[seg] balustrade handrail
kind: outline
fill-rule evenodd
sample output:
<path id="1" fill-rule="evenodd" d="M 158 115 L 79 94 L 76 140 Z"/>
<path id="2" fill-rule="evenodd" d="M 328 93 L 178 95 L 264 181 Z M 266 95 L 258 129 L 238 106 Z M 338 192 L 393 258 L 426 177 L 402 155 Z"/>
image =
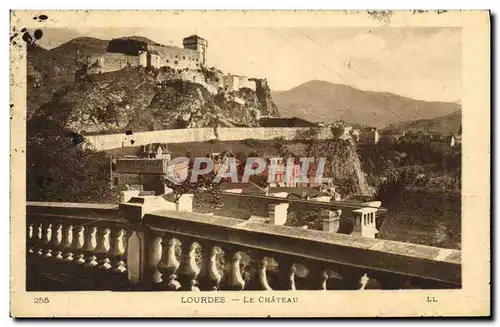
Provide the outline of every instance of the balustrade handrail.
<path id="1" fill-rule="evenodd" d="M 271 225 L 218 216 L 210 216 L 198 213 L 163 210 L 144 215 L 144 224 L 155 232 L 166 232 L 194 239 L 223 243 L 242 248 L 249 248 L 276 254 L 283 254 L 302 258 L 377 271 L 399 274 L 438 281 L 457 285 L 461 283 L 461 251 L 379 239 L 375 239 L 311 230 L 307 230 L 286 226 Z"/>
<path id="2" fill-rule="evenodd" d="M 55 217 L 94 220 L 110 220 L 114 221 L 121 220 L 126 223 L 126 220 L 120 218 L 118 214 L 118 205 L 112 204 L 98 204 L 76 203 L 50 202 L 27 202 L 26 208 L 28 216 L 38 215 L 36 216 Z"/>
<path id="3" fill-rule="evenodd" d="M 323 207 L 330 207 L 333 209 L 339 209 L 346 208 L 353 209 L 366 208 L 370 208 L 377 209 L 377 212 L 383 213 L 388 211 L 383 207 L 377 207 L 366 205 L 361 204 L 363 203 L 357 203 L 346 201 L 337 201 L 323 202 L 311 200 L 293 199 L 286 198 L 282 198 L 277 196 L 268 195 L 248 194 L 228 193 L 224 192 L 223 195 L 226 196 L 245 198 L 257 199 L 270 200 L 275 200 L 281 203 L 295 203 L 311 205 L 315 205 Z"/>

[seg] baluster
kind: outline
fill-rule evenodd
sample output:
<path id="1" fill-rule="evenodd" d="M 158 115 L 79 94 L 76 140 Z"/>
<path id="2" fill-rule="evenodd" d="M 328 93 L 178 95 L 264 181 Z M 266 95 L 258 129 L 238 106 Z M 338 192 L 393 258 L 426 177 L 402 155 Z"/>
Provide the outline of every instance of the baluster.
<path id="1" fill-rule="evenodd" d="M 43 223 L 35 221 L 33 225 L 33 238 L 32 242 L 33 246 L 33 253 L 34 255 L 38 255 L 40 250 L 42 246 L 43 225 Z"/>
<path id="2" fill-rule="evenodd" d="M 149 248 L 149 254 L 148 265 L 151 272 L 151 277 L 153 285 L 157 285 L 161 284 L 163 280 L 162 278 L 162 274 L 159 269 L 159 263 L 162 257 L 162 250 L 166 252 L 166 248 L 162 248 L 162 238 L 154 234 L 151 238 L 151 242 Z"/>
<path id="3" fill-rule="evenodd" d="M 83 256 L 80 260 L 84 262 L 77 262 L 80 263 L 84 263 L 85 267 L 90 267 L 90 268 L 94 267 L 98 264 L 97 262 L 97 258 L 94 252 L 97 245 L 96 232 L 97 234 L 97 227 L 93 226 L 87 226 L 84 231 L 84 242 L 82 248 Z"/>
<path id="4" fill-rule="evenodd" d="M 134 288 L 145 285 L 146 277 L 147 272 L 145 264 L 147 259 L 147 245 L 146 243 L 149 239 L 143 231 L 137 230 L 133 225 L 132 228 L 127 230 L 126 248 L 125 253 L 126 251 L 127 278 L 127 282 L 134 286 Z"/>
<path id="5" fill-rule="evenodd" d="M 381 287 L 379 283 L 373 278 L 371 277 L 370 273 L 366 273 L 361 277 L 360 281 L 361 285 L 362 285 L 360 289 L 362 290 L 369 289 L 381 289 Z"/>
<path id="6" fill-rule="evenodd" d="M 30 254 L 34 253 L 34 248 L 35 232 L 35 228 L 34 223 L 30 222 L 31 223 L 27 223 L 27 249 Z"/>
<path id="7" fill-rule="evenodd" d="M 245 286 L 245 282 L 241 274 L 240 264 L 241 256 L 238 251 L 231 255 L 229 251 L 225 251 L 225 269 L 224 273 L 227 286 L 230 290 L 243 290 Z"/>
<path id="8" fill-rule="evenodd" d="M 99 257 L 99 262 L 101 263 L 98 267 L 106 270 L 111 268 L 110 261 L 110 260 L 107 256 L 107 254 L 110 248 L 109 239 L 110 228 L 103 228 L 98 234 L 98 244 L 95 251 Z"/>
<path id="9" fill-rule="evenodd" d="M 73 261 L 79 257 L 76 253 L 80 250 L 83 245 L 83 226 L 79 225 L 78 226 L 74 226 L 72 232 L 72 242 L 70 248 L 70 252 L 68 252 L 67 257 L 66 255 L 65 261 Z"/>
<path id="10" fill-rule="evenodd" d="M 44 256 L 44 248 L 47 255 L 51 251 L 48 247 L 50 241 L 51 235 L 51 230 L 52 224 L 48 223 L 43 223 L 41 224 L 42 232 L 41 241 L 40 243 L 41 245 L 38 252 L 38 255 L 43 256 Z"/>
<path id="11" fill-rule="evenodd" d="M 199 280 L 203 290 L 215 291 L 219 290 L 219 284 L 222 277 L 217 268 L 217 249 L 214 245 L 207 244 L 202 247 L 202 265 L 199 276 Z"/>
<path id="12" fill-rule="evenodd" d="M 268 281 L 267 276 L 267 272 L 266 270 L 268 263 L 265 257 L 263 257 L 260 261 L 259 263 L 258 272 L 259 285 L 261 289 L 261 290 L 272 291 L 272 289 L 269 284 Z"/>
<path id="13" fill-rule="evenodd" d="M 342 278 L 340 282 L 341 283 L 340 288 L 344 290 L 359 290 L 364 288 L 364 281 L 363 276 L 365 275 L 365 271 L 356 268 L 348 267 L 341 267 L 336 270 Z"/>
<path id="14" fill-rule="evenodd" d="M 168 276 L 168 279 L 166 287 L 169 290 L 178 290 L 181 286 L 177 279 L 177 272 L 179 265 L 178 261 L 175 254 L 175 247 L 176 243 L 175 239 L 171 238 L 165 235 L 162 239 L 162 245 L 163 249 L 161 258 L 159 264 L 157 265 L 158 269 L 162 272 L 164 276 Z"/>
<path id="15" fill-rule="evenodd" d="M 75 226 L 73 230 L 73 239 L 71 247 L 74 257 L 74 259 L 72 254 L 70 262 L 71 261 L 84 263 L 80 260 L 82 260 L 84 255 L 81 251 L 82 246 L 83 248 L 84 238 L 84 227 L 80 225 L 81 226 Z M 70 258 L 71 257 L 66 258 L 69 260 Z"/>
<path id="16" fill-rule="evenodd" d="M 35 250 L 36 255 L 40 256 L 43 255 L 43 251 L 44 245 L 43 247 L 45 235 L 46 233 L 46 229 L 43 222 L 39 222 L 38 227 L 38 238 L 39 238 L 36 243 L 37 243 Z"/>
<path id="17" fill-rule="evenodd" d="M 59 260 L 64 260 L 68 255 L 69 251 L 71 255 L 71 250 L 68 248 L 70 248 L 73 237 L 72 230 L 73 228 L 71 224 L 68 225 L 64 224 L 62 228 L 62 239 L 59 247 L 61 250 L 56 257 Z"/>
<path id="18" fill-rule="evenodd" d="M 291 290 L 296 291 L 295 279 L 296 265 L 291 261 L 287 258 L 282 257 L 278 257 L 279 271 L 279 280 L 278 282 L 281 290 Z"/>
<path id="19" fill-rule="evenodd" d="M 320 290 L 327 290 L 327 284 L 329 276 L 326 270 L 324 270 L 321 272 L 320 279 Z"/>
<path id="20" fill-rule="evenodd" d="M 46 254 L 45 255 L 46 258 L 49 258 L 53 256 L 52 251 L 55 251 L 54 255 L 55 257 L 59 256 L 61 252 L 59 248 L 62 240 L 62 224 L 60 223 L 55 223 L 53 228 L 52 229 L 52 233 L 51 237 L 50 246 L 55 250 L 48 250 Z"/>
<path id="21" fill-rule="evenodd" d="M 308 267 L 309 270 L 308 278 L 311 289 L 316 290 L 327 290 L 327 284 L 329 277 L 328 273 L 325 268 L 321 265 L 317 267 L 315 266 L 319 264 L 317 262 L 309 265 Z M 309 268 L 310 265 L 314 265 L 313 268 Z"/>
<path id="22" fill-rule="evenodd" d="M 180 266 L 178 271 L 179 279 L 181 286 L 181 290 L 194 291 L 199 291 L 199 288 L 197 286 L 197 277 L 200 271 L 200 269 L 196 263 L 195 256 L 195 243 L 187 240 L 181 243 L 182 251 L 182 257 Z"/>
<path id="23" fill-rule="evenodd" d="M 125 233 L 123 228 L 119 228 L 113 230 L 111 234 L 111 247 L 109 253 L 109 255 L 113 258 L 114 262 L 113 263 L 115 267 L 114 272 L 122 273 L 126 271 L 125 264 L 124 259 L 123 261 L 123 256 L 125 252 L 125 248 L 123 238 L 124 240 Z"/>

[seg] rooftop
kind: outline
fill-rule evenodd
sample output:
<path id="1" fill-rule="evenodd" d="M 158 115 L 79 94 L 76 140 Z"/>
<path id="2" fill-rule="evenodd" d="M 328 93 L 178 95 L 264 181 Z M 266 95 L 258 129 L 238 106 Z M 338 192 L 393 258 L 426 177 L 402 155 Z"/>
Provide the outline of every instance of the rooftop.
<path id="1" fill-rule="evenodd" d="M 296 117 L 262 117 L 259 121 L 260 127 L 310 127 L 316 125 L 315 123 Z"/>
<path id="2" fill-rule="evenodd" d="M 183 39 L 183 43 L 188 42 L 196 42 L 201 41 L 206 42 L 207 40 L 195 34 L 192 35 L 187 37 Z"/>

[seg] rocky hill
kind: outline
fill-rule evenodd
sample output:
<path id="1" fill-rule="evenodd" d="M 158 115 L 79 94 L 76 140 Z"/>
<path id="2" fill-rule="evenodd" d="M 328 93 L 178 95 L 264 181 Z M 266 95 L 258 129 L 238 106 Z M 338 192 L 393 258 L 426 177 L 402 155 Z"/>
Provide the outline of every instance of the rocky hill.
<path id="1" fill-rule="evenodd" d="M 61 88 L 74 82 L 75 72 L 82 67 L 86 56 L 104 54 L 108 45 L 108 41 L 92 38 L 83 37 L 74 39 L 55 48 L 48 50 L 36 45 L 28 46 L 27 57 L 27 83 L 28 88 L 27 101 L 27 105 L 28 115 L 35 111 L 42 105 L 50 100 L 54 94 Z"/>
<path id="2" fill-rule="evenodd" d="M 180 80 L 174 77 L 168 69 L 159 69 L 139 67 L 132 67 L 113 72 L 93 75 L 84 74 L 86 57 L 105 53 L 109 42 L 87 37 L 74 39 L 54 49 L 48 50 L 38 46 L 31 46 L 28 50 L 28 116 L 47 116 L 71 131 L 91 133 L 104 133 L 121 132 L 125 129 L 140 131 L 175 128 L 227 126 L 258 126 L 257 118 L 261 115 L 276 114 L 277 110 L 272 100 L 270 91 L 265 80 L 258 80 L 256 92 L 250 89 L 242 89 L 235 93 L 214 95 L 208 92 L 203 85 Z"/>
<path id="3" fill-rule="evenodd" d="M 287 91 L 273 92 L 272 96 L 281 114 L 285 116 L 294 116 L 310 120 L 330 122 L 341 120 L 352 123 L 375 126 L 381 128 L 393 123 L 412 120 L 433 118 L 453 113 L 461 108 L 460 104 L 454 103 L 421 101 L 385 92 L 364 91 L 345 85 L 315 80 L 300 85 Z"/>
<path id="4" fill-rule="evenodd" d="M 453 134 L 457 134 L 460 128 L 462 120 L 462 112 L 463 111 L 459 110 L 451 114 L 431 119 L 423 119 L 403 122 L 391 124 L 384 129 L 384 131 L 391 132 L 398 132 L 419 131 L 431 133 L 440 133 L 444 135 Z"/>
<path id="5" fill-rule="evenodd" d="M 166 80 L 160 83 L 157 79 L 160 72 L 140 67 L 136 67 L 98 75 L 90 75 L 69 85 L 63 86 L 53 95 L 52 99 L 37 110 L 34 116 L 45 115 L 70 131 L 90 133 L 118 133 L 130 129 L 137 132 L 164 129 L 206 127 L 257 126 L 256 113 L 263 110 L 254 91 L 248 89 L 240 90 L 239 94 L 227 96 L 212 95 L 202 85 L 179 80 Z M 246 100 L 243 105 L 233 99 L 237 96 Z"/>

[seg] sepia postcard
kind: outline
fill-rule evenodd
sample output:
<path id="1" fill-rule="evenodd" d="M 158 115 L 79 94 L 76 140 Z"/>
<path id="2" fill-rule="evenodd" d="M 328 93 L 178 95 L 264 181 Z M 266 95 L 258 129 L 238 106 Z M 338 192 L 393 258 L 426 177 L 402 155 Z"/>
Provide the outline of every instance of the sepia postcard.
<path id="1" fill-rule="evenodd" d="M 11 317 L 450 317 L 490 317 L 490 13 L 486 11 L 72 11 L 21 11 L 11 11 L 10 41 L 11 59 L 11 257 Z"/>

